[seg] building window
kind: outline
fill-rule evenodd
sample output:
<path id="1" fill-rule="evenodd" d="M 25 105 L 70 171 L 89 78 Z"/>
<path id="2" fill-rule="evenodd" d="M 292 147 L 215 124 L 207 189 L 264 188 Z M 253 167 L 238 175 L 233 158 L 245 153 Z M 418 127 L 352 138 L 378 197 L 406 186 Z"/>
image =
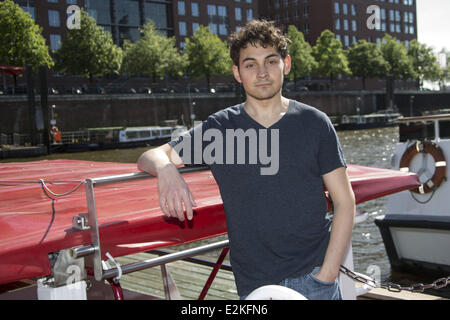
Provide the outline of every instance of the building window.
<path id="1" fill-rule="evenodd" d="M 200 26 L 199 23 L 194 22 L 193 24 L 192 22 L 192 32 L 195 33 L 199 27 Z"/>
<path id="2" fill-rule="evenodd" d="M 32 19 L 35 20 L 35 8 L 33 7 L 27 7 L 21 6 L 21 9 L 26 12 L 30 14 Z"/>
<path id="3" fill-rule="evenodd" d="M 308 18 L 309 16 L 309 7 L 304 7 L 303 12 L 303 16 L 304 18 Z"/>
<path id="4" fill-rule="evenodd" d="M 347 19 L 344 19 L 343 24 L 344 22 L 344 30 L 347 31 L 349 30 L 349 24 Z"/>
<path id="5" fill-rule="evenodd" d="M 237 21 L 241 21 L 242 19 L 242 12 L 241 8 L 236 7 L 235 10 L 235 20 Z"/>
<path id="6" fill-rule="evenodd" d="M 246 10 L 246 15 L 247 21 L 249 21 L 253 19 L 253 11 L 251 8 Z"/>
<path id="7" fill-rule="evenodd" d="M 219 33 L 218 32 L 217 24 L 211 23 L 209 23 L 208 26 L 211 32 L 211 33 L 215 34 Z"/>
<path id="8" fill-rule="evenodd" d="M 217 14 L 216 6 L 214 5 L 207 5 L 207 10 L 208 16 L 216 16 Z"/>
<path id="9" fill-rule="evenodd" d="M 60 20 L 59 11 L 53 10 L 49 10 L 48 12 L 49 26 L 54 27 L 60 27 Z"/>
<path id="10" fill-rule="evenodd" d="M 199 7 L 198 3 L 194 2 L 192 2 L 191 5 L 191 13 L 193 17 L 199 17 Z"/>
<path id="11" fill-rule="evenodd" d="M 225 24 L 219 24 L 219 34 L 222 35 L 226 35 L 228 34 L 227 27 Z"/>
<path id="12" fill-rule="evenodd" d="M 348 14 L 348 7 L 347 3 L 343 3 L 343 14 L 346 15 Z"/>
<path id="13" fill-rule="evenodd" d="M 150 19 L 151 20 L 155 23 L 156 27 L 164 29 L 169 27 L 168 23 L 167 12 L 167 8 L 166 4 L 158 3 L 152 3 L 144 2 L 144 17 L 146 21 Z"/>
<path id="14" fill-rule="evenodd" d="M 335 2 L 335 14 L 340 14 L 340 7 L 339 2 Z"/>
<path id="15" fill-rule="evenodd" d="M 109 1 L 87 0 L 85 1 L 86 9 L 87 13 L 96 20 L 98 24 L 111 24 L 111 13 L 110 15 L 111 10 L 110 3 Z"/>
<path id="16" fill-rule="evenodd" d="M 185 3 L 184 1 L 178 1 L 177 4 L 178 12 L 177 10 L 178 14 L 178 15 L 182 15 L 184 16 L 186 14 Z"/>
<path id="17" fill-rule="evenodd" d="M 310 32 L 310 25 L 308 24 L 304 24 L 304 34 L 309 34 Z"/>
<path id="18" fill-rule="evenodd" d="M 186 22 L 181 21 L 178 23 L 179 27 L 179 35 L 182 36 L 186 36 L 187 34 L 187 27 Z"/>
<path id="19" fill-rule="evenodd" d="M 50 34 L 50 49 L 54 51 L 59 50 L 61 46 L 61 35 L 57 34 Z"/>
<path id="20" fill-rule="evenodd" d="M 115 7 L 116 23 L 121 25 L 134 26 L 140 26 L 139 2 L 135 0 L 115 0 Z"/>
<path id="21" fill-rule="evenodd" d="M 66 3 L 69 4 L 77 4 L 77 0 L 66 0 Z"/>

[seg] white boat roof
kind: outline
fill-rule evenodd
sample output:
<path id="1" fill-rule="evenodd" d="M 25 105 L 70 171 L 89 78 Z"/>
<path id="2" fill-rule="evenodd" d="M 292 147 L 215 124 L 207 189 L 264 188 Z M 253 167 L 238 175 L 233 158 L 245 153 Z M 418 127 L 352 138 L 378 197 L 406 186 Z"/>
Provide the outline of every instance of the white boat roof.
<path id="1" fill-rule="evenodd" d="M 444 114 L 430 115 L 422 116 L 406 117 L 402 117 L 398 118 L 398 121 L 401 122 L 410 122 L 425 121 L 444 120 L 450 120 L 450 113 L 448 114 Z"/>

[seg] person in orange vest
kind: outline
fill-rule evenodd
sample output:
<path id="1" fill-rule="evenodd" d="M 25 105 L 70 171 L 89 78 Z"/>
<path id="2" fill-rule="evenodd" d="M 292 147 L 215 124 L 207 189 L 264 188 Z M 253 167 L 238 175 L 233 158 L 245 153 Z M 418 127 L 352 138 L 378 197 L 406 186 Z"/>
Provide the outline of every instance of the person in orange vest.
<path id="1" fill-rule="evenodd" d="M 60 130 L 56 126 L 52 126 L 50 132 L 53 138 L 53 142 L 56 143 L 62 142 L 61 141 L 62 139 Z"/>

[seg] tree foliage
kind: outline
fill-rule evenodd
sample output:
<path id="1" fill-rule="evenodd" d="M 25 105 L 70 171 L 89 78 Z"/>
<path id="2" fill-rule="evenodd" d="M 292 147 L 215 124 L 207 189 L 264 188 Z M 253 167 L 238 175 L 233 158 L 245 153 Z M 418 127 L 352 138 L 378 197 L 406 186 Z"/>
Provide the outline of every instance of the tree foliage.
<path id="1" fill-rule="evenodd" d="M 329 30 L 324 30 L 318 39 L 316 44 L 313 48 L 313 56 L 316 60 L 317 64 L 316 72 L 321 75 L 325 75 L 329 77 L 332 85 L 334 77 L 339 74 L 352 74 L 348 66 L 348 61 L 343 49 L 342 48 L 342 44 L 340 40 L 336 39 L 334 34 Z"/>
<path id="2" fill-rule="evenodd" d="M 361 78 L 363 85 L 363 89 L 366 89 L 366 79 L 374 77 L 383 77 L 386 75 L 388 68 L 387 62 L 385 61 L 381 52 L 379 48 L 374 43 L 368 42 L 365 40 L 360 40 L 347 49 L 347 55 L 349 63 L 349 67 L 353 75 Z"/>
<path id="3" fill-rule="evenodd" d="M 387 63 L 387 71 L 385 76 L 386 80 L 386 86 L 387 108 L 392 109 L 394 106 L 395 79 L 401 79 L 406 80 L 415 78 L 415 73 L 413 69 L 412 62 L 403 43 L 398 42 L 396 38 L 386 34 L 379 44 L 379 47 L 382 53 L 383 57 Z"/>
<path id="4" fill-rule="evenodd" d="M 45 65 L 51 67 L 55 64 L 49 54 L 49 50 L 42 35 L 42 28 L 35 24 L 29 13 L 24 12 L 20 7 L 11 0 L 0 1 L 0 64 L 15 66 L 23 66 L 30 63 L 35 69 L 40 65 Z"/>
<path id="5" fill-rule="evenodd" d="M 398 42 L 396 38 L 386 34 L 380 43 L 379 47 L 382 53 L 383 57 L 387 63 L 387 76 L 396 79 L 414 79 L 416 75 L 413 68 L 412 62 L 409 56 L 406 48 L 402 42 Z"/>
<path id="6" fill-rule="evenodd" d="M 295 26 L 292 25 L 288 27 L 288 31 L 287 36 L 290 40 L 289 49 L 289 54 L 292 60 L 292 64 L 291 71 L 288 76 L 288 79 L 295 81 L 297 78 L 304 77 L 311 75 L 313 71 L 317 67 L 317 63 L 312 55 L 312 49 L 309 43 L 305 41 L 303 33 L 298 30 Z"/>
<path id="7" fill-rule="evenodd" d="M 135 44 L 128 41 L 124 42 L 124 58 L 122 70 L 132 75 L 141 74 L 151 76 L 154 80 L 158 77 L 163 78 L 166 72 L 173 76 L 181 76 L 185 64 L 178 51 L 175 45 L 175 40 L 173 37 L 169 38 L 157 31 L 154 23 L 151 21 L 144 25 L 140 32 L 142 36 Z"/>
<path id="8" fill-rule="evenodd" d="M 435 81 L 440 80 L 442 72 L 438 64 L 436 57 L 433 53 L 433 49 L 425 44 L 420 43 L 415 39 L 410 42 L 408 50 L 408 54 L 411 59 L 413 69 L 421 88 L 424 80 L 428 80 Z"/>
<path id="9" fill-rule="evenodd" d="M 191 39 L 186 39 L 185 53 L 188 64 L 188 74 L 194 77 L 205 77 L 207 82 L 208 88 L 210 87 L 210 80 L 213 75 L 224 75 L 231 74 L 232 61 L 229 55 L 229 50 L 226 43 L 221 40 L 218 36 L 210 32 L 209 28 L 205 26 L 200 26 L 193 35 Z"/>
<path id="10" fill-rule="evenodd" d="M 81 25 L 80 29 L 72 29 L 68 31 L 66 40 L 62 41 L 61 48 L 55 53 L 56 65 L 57 70 L 75 75 L 79 75 L 89 77 L 92 82 L 94 76 L 100 76 L 108 74 L 118 74 L 122 63 L 123 54 L 121 49 L 114 44 L 111 34 L 103 29 L 103 27 L 97 25 L 95 19 L 91 17 L 83 10 L 81 12 Z"/>

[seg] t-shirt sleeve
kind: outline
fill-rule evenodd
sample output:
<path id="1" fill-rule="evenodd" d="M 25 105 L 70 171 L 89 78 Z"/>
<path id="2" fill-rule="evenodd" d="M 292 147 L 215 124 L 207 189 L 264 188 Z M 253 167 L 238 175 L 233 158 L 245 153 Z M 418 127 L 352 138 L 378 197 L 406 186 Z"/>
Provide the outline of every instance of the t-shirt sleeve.
<path id="1" fill-rule="evenodd" d="M 320 175 L 324 175 L 340 167 L 347 167 L 347 166 L 339 139 L 332 123 L 328 117 L 325 114 L 319 143 L 319 150 L 318 159 L 319 165 Z"/>

